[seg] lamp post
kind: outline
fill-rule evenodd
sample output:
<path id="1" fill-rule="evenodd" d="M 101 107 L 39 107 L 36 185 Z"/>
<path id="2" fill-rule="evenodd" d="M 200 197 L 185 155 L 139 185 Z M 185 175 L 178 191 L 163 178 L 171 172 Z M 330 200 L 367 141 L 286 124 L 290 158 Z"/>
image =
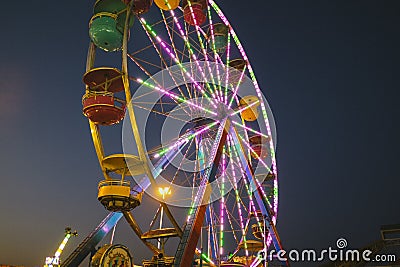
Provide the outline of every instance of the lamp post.
<path id="1" fill-rule="evenodd" d="M 165 196 L 171 194 L 170 188 L 168 187 L 160 187 L 159 189 L 159 193 L 161 194 L 163 202 L 164 202 L 165 198 Z M 162 229 L 163 217 L 163 206 L 161 206 L 160 217 L 160 222 L 159 229 Z M 158 249 L 162 248 L 161 247 L 161 237 L 158 241 Z"/>

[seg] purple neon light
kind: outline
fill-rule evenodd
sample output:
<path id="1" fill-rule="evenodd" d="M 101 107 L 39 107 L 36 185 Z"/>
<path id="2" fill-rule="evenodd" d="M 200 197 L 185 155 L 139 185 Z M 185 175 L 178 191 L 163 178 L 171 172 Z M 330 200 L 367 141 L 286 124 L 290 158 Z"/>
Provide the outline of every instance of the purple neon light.
<path id="1" fill-rule="evenodd" d="M 239 109 L 231 113 L 229 116 L 232 116 L 236 114 L 240 113 L 245 110 L 252 107 L 253 106 L 254 106 L 260 102 L 258 99 L 257 101 L 250 104 L 251 105 L 246 105 L 246 106 Z"/>
<path id="2" fill-rule="evenodd" d="M 241 43 L 238 38 L 234 30 L 230 25 L 226 17 L 222 12 L 214 0 L 208 0 L 223 22 L 229 27 L 231 34 L 234 38 L 236 44 L 241 54 L 243 59 L 247 62 L 248 69 L 257 93 L 258 98 L 262 100 L 262 94 L 254 73 L 250 63 L 249 64 L 248 58 Z M 267 134 L 271 137 L 271 129 L 268 121 L 268 117 L 264 103 L 261 100 L 261 108 L 267 129 Z M 274 149 L 272 139 L 270 141 L 270 148 L 273 168 L 273 173 L 277 176 L 277 168 Z M 274 208 L 275 215 L 278 211 L 278 194 L 274 194 L 274 203 L 276 203 L 276 209 Z M 274 188 L 278 188 L 277 178 L 275 179 Z M 276 221 L 276 217 L 274 217 L 273 220 L 274 224 Z"/>
<path id="3" fill-rule="evenodd" d="M 233 182 L 233 187 L 235 191 L 235 195 L 236 199 L 238 212 L 239 214 L 240 222 L 242 233 L 242 238 L 245 242 L 245 252 L 247 257 L 249 254 L 246 243 L 246 236 L 245 229 L 243 221 L 243 217 L 242 213 L 241 206 L 239 199 L 239 194 L 237 186 L 238 180 L 237 182 L 235 168 L 232 168 Z M 229 148 L 229 154 L 232 155 L 232 150 L 230 145 Z M 229 135 L 228 138 L 230 137 Z"/>
<path id="4" fill-rule="evenodd" d="M 182 139 L 178 142 L 168 147 L 164 148 L 161 152 L 154 155 L 155 158 L 157 158 L 171 150 L 178 147 L 178 146 L 189 141 L 195 137 L 208 130 L 213 127 L 219 123 L 221 123 L 218 121 L 214 121 L 214 122 L 195 132 L 191 134 L 187 137 Z"/>
<path id="5" fill-rule="evenodd" d="M 244 173 L 243 167 L 239 160 L 239 155 L 237 154 L 241 152 L 236 151 L 233 141 L 233 139 L 229 136 L 230 137 L 228 141 L 231 147 L 232 146 L 234 148 L 236 164 L 238 164 L 239 167 L 240 165 L 243 173 Z M 255 212 L 257 210 L 254 202 L 251 196 L 249 185 L 247 180 L 245 178 L 244 181 L 250 200 L 250 204 L 252 207 Z M 270 235 L 268 235 L 268 237 L 266 245 L 268 247 L 272 241 L 272 239 Z M 261 188 L 263 196 L 264 197 L 266 196 L 264 191 L 262 187 Z M 257 223 L 259 224 L 260 222 L 258 217 L 256 216 Z M 266 200 L 269 204 L 270 206 L 270 203 L 267 198 L 265 198 Z M 255 179 L 258 184 L 256 185 L 260 186 L 260 185 L 256 179 Z M 264 237 L 264 232 L 262 232 L 262 236 Z"/>
<path id="6" fill-rule="evenodd" d="M 201 29 L 200 27 L 196 25 L 195 27 L 198 39 L 201 46 L 201 47 L 206 63 L 213 82 L 213 86 L 215 90 L 212 94 L 215 97 L 220 101 L 222 100 L 220 96 L 218 95 L 218 91 L 215 86 L 214 81 L 214 77 L 212 74 L 211 68 L 209 62 L 209 60 L 206 49 L 205 48 L 201 39 L 200 33 Z M 194 14 L 191 5 L 190 1 L 188 1 L 191 10 L 191 14 L 194 19 Z M 210 24 L 212 24 L 212 21 L 210 21 Z"/>
<path id="7" fill-rule="evenodd" d="M 185 102 L 184 103 L 202 110 L 214 115 L 217 115 L 217 113 L 213 111 L 207 109 L 201 106 L 186 100 L 180 96 L 177 95 L 158 86 L 153 85 L 146 82 L 139 78 L 133 79 L 133 80 L 141 84 L 143 84 L 151 88 L 163 93 L 173 99 L 176 100 L 183 102 Z"/>

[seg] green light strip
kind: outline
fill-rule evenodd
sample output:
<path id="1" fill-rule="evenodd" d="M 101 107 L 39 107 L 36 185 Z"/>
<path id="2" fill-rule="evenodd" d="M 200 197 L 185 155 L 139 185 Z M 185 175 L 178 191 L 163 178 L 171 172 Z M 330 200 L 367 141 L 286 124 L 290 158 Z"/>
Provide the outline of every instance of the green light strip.
<path id="1" fill-rule="evenodd" d="M 228 94 L 228 85 L 229 73 L 230 55 L 230 50 L 231 36 L 229 32 L 228 37 L 227 51 L 226 66 L 227 66 L 226 71 L 225 91 L 225 104 L 227 104 Z"/>

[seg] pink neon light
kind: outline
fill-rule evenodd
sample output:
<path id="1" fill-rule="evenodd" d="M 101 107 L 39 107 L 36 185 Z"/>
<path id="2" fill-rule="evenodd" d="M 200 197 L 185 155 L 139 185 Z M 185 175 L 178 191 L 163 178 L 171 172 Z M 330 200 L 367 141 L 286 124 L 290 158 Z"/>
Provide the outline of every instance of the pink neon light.
<path id="1" fill-rule="evenodd" d="M 235 193 L 238 209 L 240 221 L 240 223 L 242 230 L 242 238 L 246 238 L 246 233 L 244 232 L 245 226 L 244 228 L 243 218 L 240 201 L 238 201 L 238 192 L 237 185 L 238 181 L 236 179 L 236 175 L 235 168 L 232 168 L 233 180 L 233 187 L 235 191 Z M 247 257 L 249 254 L 247 247 L 245 247 L 245 252 Z M 228 136 L 228 140 L 230 140 L 230 136 Z M 232 144 L 233 143 L 229 144 L 232 145 Z"/>
<path id="2" fill-rule="evenodd" d="M 246 60 L 249 71 L 259 99 L 262 99 L 262 94 L 260 88 L 256 79 L 252 68 L 244 49 L 239 40 L 235 40 L 237 46 L 244 60 Z M 261 105 L 260 105 L 264 116 L 264 120 L 267 128 L 267 134 L 272 137 L 270 126 L 268 122 L 268 118 L 265 106 L 262 100 Z M 230 31 L 233 36 L 237 36 L 234 30 L 230 25 L 226 17 L 220 10 L 216 10 L 216 11 L 221 19 L 230 29 Z M 277 193 L 274 197 L 274 211 L 277 215 L 278 207 L 278 198 Z M 272 157 L 272 164 L 274 167 L 273 173 L 277 176 L 277 168 L 276 161 L 275 157 Z M 272 154 L 274 150 L 272 139 L 270 141 L 270 147 Z M 278 188 L 277 178 L 275 179 L 274 188 Z M 211 5 L 216 5 L 214 0 L 208 0 Z M 276 216 L 273 217 L 273 222 L 276 223 Z"/>
<path id="3" fill-rule="evenodd" d="M 173 10 L 170 11 L 175 23 L 176 26 L 177 24 L 178 29 L 180 32 L 180 33 L 184 39 L 185 43 L 189 43 L 188 38 L 182 29 L 182 27 L 178 19 L 177 19 Z M 205 80 L 205 74 L 201 68 L 199 63 L 197 60 L 197 58 L 194 53 L 190 53 L 194 60 L 197 66 L 198 66 L 202 76 Z M 208 60 L 207 54 L 204 48 L 202 48 L 203 53 L 210 72 L 211 74 L 211 70 L 209 65 Z M 215 94 L 215 92 L 211 92 L 212 96 L 217 99 L 218 99 Z M 196 30 L 198 31 L 199 26 L 195 26 Z M 211 101 L 213 104 L 215 103 L 211 100 Z M 192 12 L 192 16 L 194 16 L 193 14 Z M 190 48 L 189 51 L 190 52 Z M 215 105 L 214 107 L 216 107 Z"/>

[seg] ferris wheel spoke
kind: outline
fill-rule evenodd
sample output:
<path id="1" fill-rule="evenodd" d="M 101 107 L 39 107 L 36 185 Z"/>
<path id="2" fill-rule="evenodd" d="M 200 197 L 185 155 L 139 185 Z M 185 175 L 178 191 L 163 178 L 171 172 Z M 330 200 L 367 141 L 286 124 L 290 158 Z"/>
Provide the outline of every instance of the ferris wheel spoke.
<path id="1" fill-rule="evenodd" d="M 177 57 L 173 55 L 173 54 L 166 44 L 153 30 L 147 23 L 143 18 L 140 20 L 143 28 L 144 28 L 150 39 L 153 43 L 153 45 L 157 51 L 159 51 L 158 50 L 153 39 L 153 36 L 157 41 L 167 53 L 170 57 L 179 67 L 184 73 L 184 77 L 190 78 L 189 79 L 189 81 L 194 84 L 195 88 L 196 88 L 202 93 L 204 97 L 208 99 L 211 105 L 212 104 L 216 109 L 216 106 L 213 100 L 198 83 L 188 71 L 183 67 L 181 62 L 179 61 Z M 160 53 L 161 52 L 158 52 L 159 56 L 163 61 L 163 58 Z"/>
<path id="2" fill-rule="evenodd" d="M 195 52 L 200 54 L 201 52 L 200 46 L 198 45 L 194 39 L 190 36 L 190 32 L 185 28 L 185 32 L 183 29 L 182 25 L 179 21 L 179 20 L 176 16 L 174 11 L 171 10 L 170 12 L 172 19 L 173 17 L 174 26 L 170 26 L 170 30 L 174 33 L 179 37 L 183 39 L 185 43 L 184 48 L 188 49 L 189 56 L 188 54 L 187 58 L 190 59 Z M 176 27 L 177 29 L 173 28 Z"/>
<path id="3" fill-rule="evenodd" d="M 128 54 L 128 57 L 150 78 L 153 78 L 149 71 L 147 71 L 143 64 L 145 64 L 151 67 L 153 67 L 160 71 L 164 69 L 164 67 L 149 61 L 145 59 L 143 59 L 137 56 L 133 56 L 133 54 Z"/>
<path id="4" fill-rule="evenodd" d="M 231 36 L 229 32 L 228 34 L 227 50 L 226 57 L 226 68 L 225 66 L 226 71 L 224 85 L 225 90 L 224 91 L 224 100 L 226 106 L 228 103 L 228 97 L 229 79 L 229 66 L 230 62 L 231 44 Z"/>
<path id="5" fill-rule="evenodd" d="M 252 198 L 253 194 L 251 191 L 247 182 L 247 179 L 243 179 L 244 184 L 243 185 L 245 186 L 245 190 L 244 190 L 247 194 L 249 198 L 249 207 L 248 212 L 249 216 L 252 210 L 253 210 L 256 215 L 255 218 L 256 218 L 258 227 L 261 234 L 262 238 L 264 238 L 264 234 L 263 227 L 257 215 L 257 211 L 256 207 Z M 263 192 L 262 196 L 264 196 L 270 208 L 272 209 L 272 207 L 269 202 L 264 191 Z M 249 218 L 250 220 L 250 215 L 248 218 L 248 220 L 246 223 L 246 231 L 247 233 Z M 235 152 L 236 159 L 239 159 L 238 153 L 234 148 Z M 242 165 L 241 168 L 244 176 L 245 175 L 246 175 L 243 170 L 243 169 Z M 262 187 L 259 183 L 258 186 L 262 191 Z"/>
<path id="6" fill-rule="evenodd" d="M 247 166 L 243 166 L 243 163 L 241 163 L 241 157 L 238 153 L 243 153 L 242 151 L 238 151 L 238 148 L 232 144 L 234 144 L 231 136 L 229 136 L 230 138 L 229 142 L 230 141 L 233 147 L 233 149 L 238 165 L 240 165 L 240 169 L 242 170 L 243 176 L 245 176 L 249 175 L 246 171 Z M 261 185 L 257 180 L 252 178 L 255 182 L 254 183 L 253 188 L 260 188 L 262 191 L 261 197 L 265 200 L 269 208 L 272 209 L 273 207 L 270 202 L 263 190 Z M 251 184 L 248 183 L 247 179 L 244 179 L 244 182 L 247 190 L 246 190 L 249 197 L 251 198 L 252 194 L 250 191 Z M 255 153 L 252 149 L 250 145 L 249 145 L 238 135 L 240 140 L 247 145 L 248 145 L 249 150 L 250 148 L 254 154 Z M 261 158 L 258 158 L 258 161 L 261 162 Z M 267 166 L 268 170 L 270 169 Z"/>
<path id="7" fill-rule="evenodd" d="M 185 178 L 183 181 L 177 182 L 176 183 L 176 178 L 180 177 L 179 176 L 179 170 L 183 169 L 183 166 L 184 162 L 182 159 L 179 166 L 175 166 L 177 167 L 175 173 L 172 177 L 171 184 L 177 184 L 183 186 L 187 186 L 191 184 L 191 179 L 192 175 L 187 175 L 185 172 Z M 188 158 L 191 156 L 190 153 L 194 154 L 193 153 L 195 152 L 190 152 L 190 146 L 191 148 L 194 144 L 194 139 L 193 139 L 189 141 L 188 148 L 185 153 L 183 158 Z"/>
<path id="8" fill-rule="evenodd" d="M 238 136 L 241 141 L 243 145 L 244 143 L 245 145 L 252 155 L 253 156 L 255 156 L 258 162 L 261 163 L 266 170 L 267 173 L 270 173 L 271 171 L 271 169 L 269 165 L 259 156 L 258 155 L 248 142 L 242 138 L 239 134 Z M 240 153 L 236 151 L 237 150 L 234 150 L 238 153 Z"/>
<path id="9" fill-rule="evenodd" d="M 158 87 L 161 87 L 160 83 L 155 79 L 154 78 L 149 71 L 145 69 L 143 65 L 138 62 L 138 59 L 128 54 L 128 57 L 144 72 L 152 81 L 156 83 Z M 175 77 L 174 75 L 171 75 L 171 77 L 177 86 L 179 93 L 180 91 L 181 96 L 185 98 L 185 95 L 184 95 L 180 85 L 176 82 Z M 160 67 L 160 70 L 165 69 L 162 67 Z M 135 79 L 130 77 L 131 80 L 135 80 Z M 190 96 L 190 91 L 189 93 L 189 98 Z"/>
<path id="10" fill-rule="evenodd" d="M 225 209 L 229 223 L 230 223 L 230 230 L 226 230 L 225 232 L 229 232 L 230 231 L 233 233 L 235 241 L 236 241 L 236 245 L 237 247 L 241 240 L 241 238 L 242 232 L 240 223 L 240 219 L 238 219 L 237 213 L 234 209 L 234 207 L 238 208 L 235 206 L 231 205 L 231 210 L 226 208 Z M 234 194 L 233 196 L 229 196 L 231 197 L 233 202 L 234 202 L 236 197 Z"/>
<path id="11" fill-rule="evenodd" d="M 173 40 L 173 37 L 171 33 L 171 28 L 167 22 L 166 17 L 165 19 L 164 11 L 160 10 L 162 16 L 164 21 L 165 27 L 166 30 L 170 39 L 171 45 L 172 47 L 176 58 L 179 58 L 178 53 L 179 50 L 176 48 L 175 43 Z M 184 50 L 180 53 L 182 57 L 179 62 L 183 62 L 184 61 L 185 51 L 186 46 L 183 47 Z M 190 98 L 191 98 L 191 94 L 189 89 L 186 87 Z M 183 77 L 183 72 L 181 69 L 181 74 Z M 187 58 L 190 59 L 190 56 Z M 172 17 L 174 18 L 173 15 Z M 172 32 L 173 34 L 173 31 Z"/>
<path id="12" fill-rule="evenodd" d="M 202 29 L 198 26 L 194 26 L 198 41 L 199 41 L 201 47 L 202 55 L 207 66 L 208 72 L 210 74 L 212 87 L 212 89 L 207 82 L 207 86 L 212 95 L 213 96 L 217 97 L 217 99 L 222 103 L 221 99 L 222 100 L 218 94 L 218 85 L 215 81 L 213 73 L 210 66 L 210 60 L 205 46 L 201 36 L 202 36 L 202 32 L 199 30 Z M 194 16 L 193 12 L 192 14 L 191 12 L 192 16 Z M 189 6 L 191 5 L 189 1 Z M 217 64 L 217 68 L 218 70 L 218 66 Z M 219 74 L 218 71 L 217 74 Z M 204 75 L 203 76 L 205 79 Z"/>
<path id="13" fill-rule="evenodd" d="M 151 80 L 157 84 L 157 88 L 160 88 L 161 86 L 159 82 L 157 82 L 150 73 L 150 72 L 145 69 L 142 64 L 139 63 L 135 58 L 128 54 L 128 57 L 144 72 Z M 184 95 L 183 93 L 180 85 L 177 85 L 177 87 L 182 96 L 184 97 Z M 139 96 L 136 96 L 135 99 L 140 97 L 145 96 L 148 94 L 150 94 L 150 91 L 149 93 L 143 94 Z M 130 81 L 131 80 L 138 82 L 139 79 L 136 79 L 132 77 L 130 77 Z M 176 100 L 177 96 L 172 99 L 176 102 L 174 103 L 178 103 Z M 177 82 L 175 80 L 173 75 L 170 76 L 174 79 L 175 84 L 177 84 Z"/>
<path id="14" fill-rule="evenodd" d="M 238 183 L 237 175 L 242 176 L 239 174 L 237 174 L 235 168 L 232 168 L 232 174 L 233 184 L 232 182 L 233 187 L 235 200 L 235 204 L 237 209 L 237 217 L 239 217 L 240 227 L 240 229 L 242 229 L 241 233 L 242 235 L 240 239 L 246 242 L 246 236 L 245 227 L 243 221 L 243 217 L 241 201 L 240 196 L 237 185 Z M 230 145 L 229 148 L 229 154 L 232 155 L 232 149 Z M 248 255 L 248 251 L 246 245 L 245 246 L 245 250 L 246 256 Z M 229 135 L 228 137 L 228 143 L 229 141 Z"/>
<path id="15" fill-rule="evenodd" d="M 196 53 L 193 51 L 193 47 L 194 48 L 192 44 L 196 44 L 196 41 L 190 37 L 189 31 L 187 29 L 187 24 L 186 27 L 182 27 L 182 26 L 179 21 L 174 15 L 174 11 L 170 11 L 174 19 L 175 25 L 177 27 L 179 32 L 185 43 L 185 47 L 188 49 L 189 55 L 189 59 L 193 62 L 197 63 L 199 59 L 195 54 Z M 202 54 L 204 56 L 204 60 L 208 63 L 207 53 L 204 46 L 203 42 L 199 33 L 198 27 L 195 27 L 195 31 L 197 34 L 198 39 L 200 46 L 199 50 L 197 50 L 198 54 Z M 206 85 L 212 95 L 214 95 L 215 89 L 215 84 L 214 87 L 214 92 L 210 87 L 209 83 L 206 83 Z M 199 67 L 202 76 L 204 80 L 206 78 L 204 72 Z M 209 74 L 212 74 L 211 70 Z M 192 40 L 192 42 L 189 41 Z M 190 6 L 190 1 L 189 4 Z"/>
<path id="16" fill-rule="evenodd" d="M 231 214 L 227 206 L 227 204 L 225 201 L 223 204 L 224 211 L 230 227 L 231 228 L 228 228 L 232 230 L 232 235 L 237 244 L 239 244 L 239 239 L 236 233 L 237 232 L 233 230 L 236 229 L 238 228 L 234 226 L 234 222 L 233 222 Z M 225 232 L 229 232 L 229 230 L 225 230 L 221 233 Z M 228 195 L 227 197 L 224 199 L 228 199 Z"/>
<path id="17" fill-rule="evenodd" d="M 209 28 L 210 34 L 211 36 L 212 50 L 214 57 L 216 65 L 217 79 L 218 85 L 217 83 L 219 89 L 217 92 L 219 93 L 219 97 L 221 102 L 225 102 L 223 100 L 223 98 L 221 83 L 221 76 L 220 74 L 218 60 L 219 56 L 216 49 L 215 42 L 214 27 L 211 12 L 209 4 L 207 7 L 207 13 L 210 25 Z M 213 81 L 214 83 L 214 78 Z"/>
<path id="18" fill-rule="evenodd" d="M 153 39 L 153 36 L 157 36 L 156 38 L 158 42 L 164 44 L 163 48 L 166 48 L 167 52 L 171 54 L 173 57 L 173 55 L 169 49 L 170 48 L 167 48 L 165 44 L 152 30 L 148 29 L 147 25 L 144 19 L 140 20 L 143 29 L 144 29 L 148 37 L 151 42 L 161 61 L 163 65 L 163 69 L 165 69 L 169 71 L 169 65 L 165 60 L 161 53 L 161 52 L 156 45 Z M 137 61 L 135 61 L 133 57 L 130 57 L 138 66 L 140 68 L 150 77 L 156 82 L 157 86 L 161 87 L 161 86 L 157 81 L 153 79 L 152 75 L 146 70 L 145 70 L 141 64 L 138 65 Z M 174 75 L 170 73 L 170 76 L 174 82 L 178 89 L 182 97 L 186 99 L 186 98 L 181 89 L 179 84 L 176 80 Z"/>
<path id="19" fill-rule="evenodd" d="M 241 123 L 238 122 L 234 120 L 232 120 L 232 123 L 248 131 L 260 136 L 267 138 L 269 138 L 269 136 L 265 134 L 246 126 L 245 124 L 241 122 Z"/>
<path id="20" fill-rule="evenodd" d="M 144 47 L 129 53 L 128 54 L 127 52 L 128 56 L 135 57 L 138 55 L 140 55 L 142 53 L 150 50 L 153 49 L 153 44 L 149 44 L 145 46 Z M 141 60 L 145 61 L 144 59 Z M 156 65 L 157 67 L 159 66 L 157 65 Z"/>
<path id="21" fill-rule="evenodd" d="M 195 31 L 200 47 L 199 54 L 201 54 L 205 62 L 206 62 L 209 73 L 210 75 L 211 73 L 212 86 L 214 90 L 213 91 L 207 82 L 207 86 L 212 95 L 215 96 L 215 93 L 217 89 L 216 85 L 214 81 L 213 73 L 211 70 L 209 62 L 209 59 L 207 55 L 207 51 L 202 38 L 201 36 L 205 36 L 203 32 L 203 35 L 200 31 L 201 28 L 198 26 L 194 26 Z M 192 19 L 195 20 L 194 14 L 195 13 L 191 12 Z M 189 7 L 192 8 L 190 1 L 188 1 Z M 202 72 L 203 78 L 205 78 L 204 74 Z"/>
<path id="22" fill-rule="evenodd" d="M 217 242 L 216 233 L 216 232 L 214 228 L 215 224 L 215 219 L 214 221 L 215 216 L 211 216 L 214 214 L 213 207 L 212 205 L 208 205 L 206 211 L 206 222 L 208 222 L 209 240 L 208 245 L 209 249 L 208 253 L 209 253 L 208 257 L 215 261 L 217 260 L 217 252 L 218 250 L 216 240 Z"/>
<path id="23" fill-rule="evenodd" d="M 201 128 L 196 130 L 197 131 L 189 132 L 189 133 L 184 135 L 178 142 L 166 147 L 165 147 L 159 152 L 154 156 L 157 158 L 161 156 L 174 149 L 182 143 L 188 142 L 197 136 L 201 134 L 206 132 L 211 129 L 218 124 L 220 123 L 216 121 L 211 123 L 210 123 Z"/>
<path id="24" fill-rule="evenodd" d="M 134 105 L 134 106 L 141 109 L 146 110 L 150 112 L 156 114 L 164 116 L 162 117 L 167 117 L 178 121 L 185 122 L 187 121 L 184 118 L 180 118 L 176 116 L 172 115 L 168 112 L 166 112 L 158 111 L 153 108 L 152 109 L 145 106 L 140 105 L 145 103 L 136 102 L 132 104 Z M 183 117 L 185 117 L 186 116 L 182 114 Z"/>
<path id="25" fill-rule="evenodd" d="M 243 155 L 244 154 L 239 153 L 240 159 L 246 173 L 245 177 L 249 178 L 249 183 L 252 187 L 256 189 L 254 192 L 255 198 L 263 216 L 268 219 L 264 221 L 267 223 L 266 227 L 268 228 L 269 232 L 275 247 L 278 251 L 282 249 L 282 247 L 279 236 L 278 236 L 275 225 L 272 219 L 271 211 L 269 210 L 269 206 L 266 202 L 262 195 L 263 195 L 259 186 L 255 183 L 252 171 L 248 164 L 249 164 L 247 160 Z M 244 151 L 243 150 L 241 143 L 234 128 L 232 127 L 230 132 L 235 144 L 236 149 L 240 151 Z"/>
<path id="26" fill-rule="evenodd" d="M 224 213 L 225 203 L 225 178 L 227 174 L 227 170 L 226 165 L 227 164 L 226 145 L 223 150 L 222 164 L 221 179 L 222 177 L 220 191 L 221 197 L 219 205 L 219 216 L 215 216 L 220 219 L 219 220 L 219 228 L 220 232 L 219 239 L 219 250 L 218 252 L 219 256 L 223 256 L 224 236 L 224 217 L 225 211 Z"/>
<path id="27" fill-rule="evenodd" d="M 168 96 L 175 101 L 179 103 L 184 103 L 195 108 L 202 110 L 213 115 L 217 115 L 217 113 L 216 112 L 195 103 L 187 99 L 178 94 L 176 94 L 170 91 L 168 91 L 153 84 L 148 83 L 147 81 L 143 81 L 142 79 L 138 78 L 132 78 L 130 79 L 134 81 L 149 88 L 162 93 Z M 136 99 L 140 97 L 139 96 L 134 98 Z"/>
<path id="28" fill-rule="evenodd" d="M 253 194 L 250 189 L 246 179 L 243 179 L 245 184 L 246 190 L 246 192 L 249 197 L 249 202 L 248 215 L 249 213 L 248 221 L 246 224 L 246 230 L 248 227 L 248 223 L 250 222 L 251 214 L 252 210 L 255 215 L 253 216 L 257 219 L 256 220 L 258 226 L 258 229 L 260 232 L 263 239 L 264 237 L 263 225 L 261 225 L 261 221 L 260 220 L 258 215 L 257 217 L 257 211 L 256 206 L 252 198 Z M 260 184 L 259 186 L 261 186 Z"/>

